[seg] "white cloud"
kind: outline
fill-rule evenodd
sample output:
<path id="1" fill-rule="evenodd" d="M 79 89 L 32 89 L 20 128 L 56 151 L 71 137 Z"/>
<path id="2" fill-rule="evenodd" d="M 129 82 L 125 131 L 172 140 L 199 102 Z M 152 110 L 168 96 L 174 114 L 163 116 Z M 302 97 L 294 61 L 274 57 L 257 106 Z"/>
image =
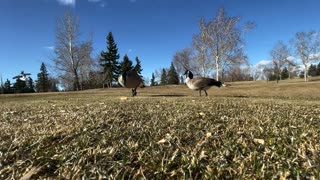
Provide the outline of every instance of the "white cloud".
<path id="1" fill-rule="evenodd" d="M 44 48 L 48 50 L 54 50 L 56 48 L 53 46 L 45 46 Z"/>
<path id="2" fill-rule="evenodd" d="M 57 0 L 60 4 L 65 5 L 75 5 L 76 1 L 77 0 Z"/>
<path id="3" fill-rule="evenodd" d="M 106 3 L 105 2 L 101 2 L 100 5 L 100 7 L 104 8 L 106 5 Z"/>
<path id="4" fill-rule="evenodd" d="M 76 4 L 76 0 L 56 0 L 60 3 L 58 4 L 65 5 L 70 5 L 74 6 Z M 101 0 L 88 0 L 89 3 L 97 3 L 101 2 L 100 5 L 101 7 L 105 7 L 106 4 Z M 134 0 L 129 0 L 132 1 L 136 1 Z"/>
<path id="5" fill-rule="evenodd" d="M 105 1 L 101 0 L 88 0 L 89 3 L 99 3 L 99 6 L 103 8 L 107 5 Z"/>
<path id="6" fill-rule="evenodd" d="M 272 60 L 263 60 L 259 61 L 256 65 L 257 66 L 263 66 L 270 65 L 272 62 Z"/>
<path id="7" fill-rule="evenodd" d="M 291 61 L 293 61 L 297 59 L 293 56 L 290 56 L 286 58 Z"/>

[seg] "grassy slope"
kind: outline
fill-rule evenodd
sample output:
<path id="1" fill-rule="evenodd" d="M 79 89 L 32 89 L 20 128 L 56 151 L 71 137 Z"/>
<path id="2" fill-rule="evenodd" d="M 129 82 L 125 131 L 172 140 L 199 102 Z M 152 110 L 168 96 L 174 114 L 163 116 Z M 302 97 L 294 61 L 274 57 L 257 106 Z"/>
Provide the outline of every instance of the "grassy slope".
<path id="1" fill-rule="evenodd" d="M 320 96 L 319 92 L 320 84 L 315 82 L 303 83 L 296 81 L 285 81 L 280 84 L 261 82 L 231 83 L 231 87 L 213 88 L 208 91 L 209 97 L 199 97 L 197 92 L 191 91 L 185 86 L 168 86 L 139 89 L 137 97 L 125 99 L 120 98 L 130 94 L 128 89 L 95 90 L 67 93 L 54 93 L 23 95 L 0 95 L 0 178 L 40 177 L 64 177 L 68 179 L 80 177 L 139 178 L 191 177 L 196 178 L 213 177 L 246 178 L 278 178 L 283 177 L 320 178 Z"/>

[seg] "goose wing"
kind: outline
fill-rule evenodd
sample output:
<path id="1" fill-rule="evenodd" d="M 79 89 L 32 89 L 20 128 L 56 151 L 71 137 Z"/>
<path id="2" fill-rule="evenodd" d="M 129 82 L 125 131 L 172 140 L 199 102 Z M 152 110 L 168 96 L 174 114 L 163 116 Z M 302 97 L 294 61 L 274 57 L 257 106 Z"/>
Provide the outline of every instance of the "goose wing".
<path id="1" fill-rule="evenodd" d="M 143 82 L 141 77 L 139 76 L 137 72 L 133 71 L 128 71 L 125 76 L 126 80 L 124 81 L 123 77 L 121 75 L 121 79 L 119 76 L 119 80 L 118 78 L 120 84 L 124 87 L 129 88 L 134 88 L 139 87 L 139 85 Z"/>
<path id="2" fill-rule="evenodd" d="M 197 87 L 202 88 L 215 85 L 217 81 L 215 79 L 202 77 L 197 77 L 193 79 L 192 80 L 192 84 Z"/>

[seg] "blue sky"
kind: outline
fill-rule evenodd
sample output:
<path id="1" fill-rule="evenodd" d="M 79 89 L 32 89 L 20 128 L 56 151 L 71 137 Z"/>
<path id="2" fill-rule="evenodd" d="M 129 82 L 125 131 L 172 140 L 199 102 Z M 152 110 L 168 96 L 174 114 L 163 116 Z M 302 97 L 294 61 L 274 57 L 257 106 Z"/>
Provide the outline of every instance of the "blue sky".
<path id="1" fill-rule="evenodd" d="M 295 33 L 301 31 L 320 30 L 320 0 L 206 0 L 0 0 L 0 73 L 4 82 L 7 78 L 14 83 L 12 77 L 19 74 L 21 70 L 32 73 L 32 77 L 35 81 L 42 61 L 49 65 L 54 54 L 52 49 L 55 43 L 56 18 L 63 16 L 67 8 L 71 8 L 76 13 L 80 20 L 80 30 L 83 40 L 93 35 L 94 48 L 93 57 L 106 48 L 106 36 L 108 32 L 112 31 L 122 59 L 123 55 L 127 54 L 132 61 L 137 55 L 142 62 L 143 75 L 151 78 L 151 73 L 160 68 L 169 66 L 175 52 L 191 45 L 193 35 L 198 32 L 198 23 L 200 18 L 212 19 L 216 14 L 219 8 L 224 7 L 228 15 L 242 17 L 243 21 L 254 21 L 258 26 L 245 35 L 246 49 L 250 64 L 255 64 L 263 60 L 268 60 L 270 57 L 269 53 L 277 41 L 281 40 L 285 42 L 293 38 Z"/>

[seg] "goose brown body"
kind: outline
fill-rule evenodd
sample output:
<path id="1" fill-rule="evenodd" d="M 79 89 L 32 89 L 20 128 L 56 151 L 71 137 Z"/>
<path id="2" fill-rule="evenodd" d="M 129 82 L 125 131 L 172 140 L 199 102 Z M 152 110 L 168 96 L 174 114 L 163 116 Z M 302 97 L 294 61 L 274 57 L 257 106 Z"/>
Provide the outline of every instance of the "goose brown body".
<path id="1" fill-rule="evenodd" d="M 186 83 L 189 88 L 193 90 L 198 90 L 201 97 L 201 91 L 203 90 L 207 97 L 207 93 L 206 90 L 207 90 L 213 86 L 221 87 L 222 85 L 223 84 L 219 81 L 216 81 L 215 79 L 203 77 L 197 77 L 193 78 L 193 75 L 191 71 L 187 70 L 185 74 L 186 76 Z"/>
<path id="2" fill-rule="evenodd" d="M 132 96 L 136 96 L 137 94 L 136 90 L 143 82 L 142 78 L 140 77 L 136 71 L 129 71 L 123 74 L 118 77 L 118 81 L 121 86 L 127 88 L 131 88 L 132 90 Z"/>

